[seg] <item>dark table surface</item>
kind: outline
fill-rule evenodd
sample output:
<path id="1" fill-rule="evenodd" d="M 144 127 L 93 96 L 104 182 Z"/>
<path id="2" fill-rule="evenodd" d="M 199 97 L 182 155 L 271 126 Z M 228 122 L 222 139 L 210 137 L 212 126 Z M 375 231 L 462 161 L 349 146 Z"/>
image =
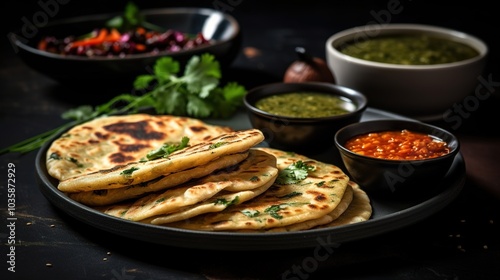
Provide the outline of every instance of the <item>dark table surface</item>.
<path id="1" fill-rule="evenodd" d="M 498 88 L 500 77 L 498 53 L 497 12 L 484 1 L 440 6 L 429 1 L 356 1 L 356 5 L 345 1 L 333 3 L 328 7 L 319 1 L 236 1 L 216 0 L 206 1 L 144 3 L 140 8 L 179 6 L 221 7 L 221 2 L 241 23 L 243 34 L 243 45 L 240 53 L 225 75 L 251 88 L 269 82 L 280 81 L 287 66 L 295 59 L 294 48 L 303 45 L 311 54 L 324 58 L 324 41 L 332 34 L 343 29 L 372 22 L 410 22 L 432 24 L 458 29 L 480 37 L 490 46 L 491 53 L 483 76 L 491 81 L 490 98 L 482 101 L 464 118 L 458 128 L 437 120 L 432 123 L 452 131 L 459 137 L 466 168 L 466 180 L 460 195 L 441 210 L 422 220 L 399 229 L 358 240 L 338 244 L 326 258 L 317 259 L 314 248 L 282 250 L 230 251 L 201 250 L 154 244 L 120 236 L 95 228 L 72 218 L 49 202 L 40 190 L 35 177 L 35 151 L 24 155 L 10 154 L 0 156 L 1 181 L 0 186 L 0 208 L 3 225 L 0 234 L 2 246 L 0 279 L 282 279 L 500 279 L 500 173 L 498 161 L 500 155 L 498 115 L 499 101 Z M 96 85 L 92 92 L 83 91 L 79 85 L 63 85 L 27 67 L 16 55 L 7 39 L 3 36 L 0 67 L 0 148 L 65 123 L 60 113 L 83 103 L 98 103 L 114 92 L 104 91 Z M 124 1 L 104 1 L 57 1 L 60 8 L 55 18 L 120 10 Z M 3 1 L 3 35 L 22 26 L 22 17 L 30 17 L 42 8 L 37 0 L 7 4 Z M 15 228 L 9 226 L 12 221 L 8 219 L 8 175 L 9 164 L 15 165 Z M 384 12 L 390 4 L 398 3 L 403 9 L 397 15 Z M 11 259 L 15 261 L 15 273 L 8 271 Z M 15 256 L 10 249 L 9 240 L 15 240 Z"/>

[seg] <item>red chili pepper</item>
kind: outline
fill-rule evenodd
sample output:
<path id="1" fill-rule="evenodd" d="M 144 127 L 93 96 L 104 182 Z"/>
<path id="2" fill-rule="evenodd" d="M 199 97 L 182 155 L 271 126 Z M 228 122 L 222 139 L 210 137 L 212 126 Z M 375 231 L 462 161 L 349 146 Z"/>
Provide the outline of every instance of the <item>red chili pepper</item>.
<path id="1" fill-rule="evenodd" d="M 106 37 L 104 41 L 109 42 L 115 42 L 119 41 L 121 37 L 121 33 L 117 30 L 114 27 L 109 34 Z"/>
<path id="2" fill-rule="evenodd" d="M 141 27 L 137 27 L 136 29 L 136 33 L 139 35 L 142 35 L 146 33 L 146 30 L 145 29 Z"/>
<path id="3" fill-rule="evenodd" d="M 71 43 L 71 48 L 73 48 L 81 46 L 96 45 L 100 44 L 104 42 L 108 34 L 108 33 L 107 29 L 103 28 L 101 28 L 97 36 L 90 38 L 88 38 Z"/>
<path id="4" fill-rule="evenodd" d="M 136 44 L 135 49 L 140 52 L 144 52 L 146 50 L 146 46 L 143 44 Z"/>
<path id="5" fill-rule="evenodd" d="M 37 47 L 39 50 L 46 51 L 47 49 L 47 41 L 45 40 L 41 40 L 38 45 Z"/>

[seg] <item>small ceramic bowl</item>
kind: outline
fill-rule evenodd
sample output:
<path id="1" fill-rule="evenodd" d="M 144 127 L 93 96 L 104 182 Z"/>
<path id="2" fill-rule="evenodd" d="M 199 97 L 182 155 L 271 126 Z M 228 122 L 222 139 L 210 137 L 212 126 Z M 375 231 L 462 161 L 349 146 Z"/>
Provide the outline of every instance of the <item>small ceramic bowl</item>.
<path id="1" fill-rule="evenodd" d="M 421 121 L 442 119 L 444 115 L 452 109 L 455 103 L 461 103 L 469 95 L 473 93 L 479 83 L 478 78 L 482 73 L 488 52 L 488 47 L 481 39 L 469 34 L 443 27 L 418 24 L 375 24 L 350 28 L 336 33 L 327 39 L 325 48 L 327 63 L 336 79 L 338 85 L 345 86 L 363 92 L 370 101 L 370 107 L 382 109 L 404 115 Z M 403 36 L 410 36 L 419 35 L 460 43 L 471 47 L 477 51 L 477 56 L 454 62 L 441 62 L 445 56 L 449 56 L 451 52 L 448 50 L 439 55 L 437 51 L 427 51 L 424 55 L 416 54 L 412 55 L 421 59 L 417 62 L 404 62 L 409 64 L 400 64 L 392 61 L 388 62 L 379 62 L 346 54 L 342 51 L 346 46 L 361 42 L 365 43 L 371 40 L 389 36 Z M 383 54 L 378 57 L 389 57 L 398 51 L 392 50 L 389 55 Z M 389 44 L 392 49 L 396 45 L 403 44 L 401 39 L 400 44 L 394 43 Z M 415 48 L 414 43 L 409 49 Z M 438 63 L 436 64 L 422 64 L 424 63 Z"/>
<path id="2" fill-rule="evenodd" d="M 335 145 L 338 149 L 342 160 L 348 173 L 355 182 L 359 183 L 362 188 L 371 194 L 392 195 L 399 195 L 403 196 L 428 193 L 435 189 L 439 188 L 439 183 L 449 170 L 456 156 L 459 152 L 460 145 L 458 139 L 450 132 L 438 127 L 417 121 L 388 119 L 362 122 L 349 125 L 339 130 L 335 136 Z M 387 159 L 369 156 L 354 152 L 346 147 L 347 140 L 369 133 L 380 133 L 388 131 L 400 132 L 404 130 L 425 135 L 445 142 L 448 149 L 447 153 L 434 158 L 410 159 Z M 377 148 L 382 147 L 378 144 Z"/>
<path id="3" fill-rule="evenodd" d="M 264 133 L 266 142 L 272 147 L 278 148 L 286 150 L 306 153 L 322 151 L 334 146 L 333 143 L 334 136 L 337 130 L 349 124 L 358 122 L 367 107 L 367 98 L 361 93 L 354 90 L 329 83 L 315 82 L 304 82 L 302 83 L 275 83 L 263 85 L 249 90 L 244 98 L 244 104 L 247 109 L 250 121 L 253 127 L 259 129 Z M 302 95 L 306 98 L 304 93 L 312 93 L 320 93 L 339 98 L 347 112 L 337 115 L 318 117 L 295 117 L 279 115 L 268 112 L 258 108 L 256 103 L 262 99 L 267 97 L 281 95 L 289 93 L 297 93 Z M 285 106 L 289 105 L 289 102 L 285 102 Z"/>

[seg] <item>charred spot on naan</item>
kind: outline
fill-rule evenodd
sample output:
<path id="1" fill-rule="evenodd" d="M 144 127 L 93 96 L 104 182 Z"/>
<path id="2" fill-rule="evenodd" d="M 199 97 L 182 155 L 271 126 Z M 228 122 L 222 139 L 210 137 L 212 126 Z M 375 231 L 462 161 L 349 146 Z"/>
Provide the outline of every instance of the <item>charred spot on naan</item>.
<path id="1" fill-rule="evenodd" d="M 102 190 L 97 190 L 93 191 L 94 194 L 98 196 L 105 196 L 108 192 L 108 190 L 106 189 Z"/>
<path id="2" fill-rule="evenodd" d="M 203 133 L 207 132 L 207 128 L 203 126 L 196 125 L 194 126 L 190 126 L 189 129 L 193 132 L 197 134 Z M 200 140 L 205 141 L 210 139 L 214 137 L 211 135 L 206 135 L 206 136 L 200 139 Z M 232 130 L 228 128 L 227 130 L 228 132 Z"/>
<path id="3" fill-rule="evenodd" d="M 165 135 L 163 132 L 156 131 L 151 127 L 149 122 L 145 121 L 132 122 L 120 121 L 113 124 L 103 126 L 104 129 L 110 133 L 125 134 L 132 137 L 133 139 L 142 140 L 146 140 L 163 139 Z"/>

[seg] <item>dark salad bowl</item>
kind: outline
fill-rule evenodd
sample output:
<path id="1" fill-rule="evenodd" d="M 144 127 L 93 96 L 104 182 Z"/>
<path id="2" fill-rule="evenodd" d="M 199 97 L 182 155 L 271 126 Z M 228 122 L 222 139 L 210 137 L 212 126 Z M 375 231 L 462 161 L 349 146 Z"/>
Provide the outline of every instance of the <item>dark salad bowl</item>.
<path id="1" fill-rule="evenodd" d="M 26 64 L 35 70 L 62 83 L 78 81 L 89 83 L 100 80 L 105 82 L 120 81 L 130 84 L 137 75 L 150 73 L 152 66 L 158 58 L 165 56 L 169 56 L 180 63 L 181 67 L 193 56 L 208 53 L 212 54 L 220 63 L 222 68 L 229 65 L 238 54 L 241 42 L 241 36 L 239 24 L 232 16 L 219 11 L 206 8 L 163 8 L 165 9 L 145 10 L 141 12 L 147 21 L 161 27 L 189 34 L 197 34 L 201 32 L 206 39 L 213 40 L 211 44 L 196 47 L 191 49 L 172 52 L 162 52 L 154 54 L 133 54 L 122 57 L 91 57 L 60 55 L 37 49 L 37 44 L 43 36 L 53 36 L 57 38 L 62 38 L 72 35 L 76 36 L 86 34 L 95 29 L 104 27 L 106 21 L 119 14 L 107 14 L 79 17 L 54 21 L 38 29 L 35 35 L 27 32 L 26 28 L 9 33 L 9 39 L 14 47 L 16 52 Z"/>

